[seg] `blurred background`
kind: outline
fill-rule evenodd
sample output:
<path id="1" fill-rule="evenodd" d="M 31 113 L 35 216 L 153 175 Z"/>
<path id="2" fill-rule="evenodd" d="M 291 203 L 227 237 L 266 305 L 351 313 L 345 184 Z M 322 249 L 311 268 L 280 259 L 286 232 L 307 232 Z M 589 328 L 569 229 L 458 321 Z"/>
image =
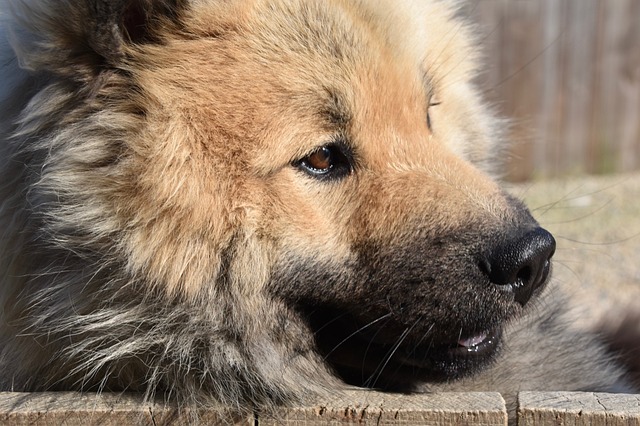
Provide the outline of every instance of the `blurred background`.
<path id="1" fill-rule="evenodd" d="M 527 202 L 537 220 L 554 234 L 558 243 L 554 266 L 555 282 L 566 289 L 573 304 L 586 311 L 581 326 L 592 327 L 604 319 L 615 322 L 630 311 L 640 312 L 640 0 L 467 0 L 464 12 L 480 24 L 478 29 L 485 56 L 485 71 L 480 81 L 485 92 L 503 115 L 512 118 L 511 138 L 515 143 L 510 152 L 505 178 L 511 182 L 511 191 Z"/>
<path id="2" fill-rule="evenodd" d="M 593 174 L 617 173 L 640 170 L 640 0 L 472 0 L 467 2 L 465 12 L 480 24 L 480 33 L 486 59 L 486 72 L 482 79 L 483 88 L 503 114 L 513 119 L 512 139 L 517 143 L 512 149 L 507 176 L 509 180 L 520 181 L 536 178 L 575 176 L 586 173 Z"/>

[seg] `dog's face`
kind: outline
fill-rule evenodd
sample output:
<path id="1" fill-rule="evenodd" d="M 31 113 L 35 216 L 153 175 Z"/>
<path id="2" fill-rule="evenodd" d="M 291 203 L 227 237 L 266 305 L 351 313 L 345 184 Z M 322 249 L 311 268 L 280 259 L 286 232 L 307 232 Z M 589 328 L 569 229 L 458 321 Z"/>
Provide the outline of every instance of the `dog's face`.
<path id="1" fill-rule="evenodd" d="M 191 30 L 202 35 L 194 40 L 176 40 L 162 47 L 162 70 L 142 71 L 140 81 L 158 79 L 146 87 L 157 100 L 158 128 L 171 121 L 179 134 L 191 134 L 187 155 L 199 154 L 198 166 L 209 170 L 191 174 L 204 193 L 216 187 L 214 197 L 222 198 L 220 213 L 195 199 L 184 203 L 202 208 L 203 224 L 223 217 L 235 231 L 249 236 L 261 259 L 267 259 L 263 275 L 248 284 L 284 306 L 282 315 L 306 322 L 322 353 L 346 380 L 368 386 L 405 386 L 414 379 L 453 378 L 479 368 L 495 356 L 503 324 L 520 312 L 531 294 L 517 298 L 509 283 L 493 284 L 489 272 L 492 254 L 537 226 L 522 205 L 505 195 L 488 176 L 475 168 L 472 162 L 483 164 L 498 136 L 489 115 L 471 87 L 469 57 L 474 53 L 443 5 L 423 5 L 420 16 L 409 18 L 396 11 L 418 35 L 387 23 L 389 7 L 312 2 L 260 3 L 244 9 L 232 9 L 230 23 L 220 22 L 219 10 L 207 21 L 207 11 L 193 11 L 200 18 Z M 546 278 L 546 271 L 533 271 L 537 288 Z M 239 27 L 207 39 L 206 34 L 233 25 Z M 542 268 L 553 250 L 544 246 Z M 434 30 L 419 34 L 419 27 Z"/>
<path id="2" fill-rule="evenodd" d="M 208 309 L 232 315 L 270 313 L 263 321 L 269 336 L 296 352 L 296 342 L 309 340 L 341 378 L 357 385 L 409 389 L 416 381 L 450 379 L 475 371 L 496 357 L 503 325 L 518 314 L 546 281 L 554 242 L 533 220 L 521 204 L 505 194 L 484 171 L 498 154 L 499 127 L 472 87 L 474 53 L 466 30 L 442 2 L 370 2 L 289 1 L 195 2 L 174 15 L 164 13 L 165 28 L 152 35 L 135 33 L 136 26 L 122 20 L 139 44 L 123 46 L 117 70 L 100 71 L 69 120 L 125 135 L 109 138 L 108 147 L 92 148 L 91 166 L 83 168 L 84 193 L 111 222 L 86 225 L 110 227 L 117 242 L 109 247 L 130 275 L 143 278 L 150 290 Z M 103 122 L 117 116 L 113 130 Z M 142 19 L 142 8 L 127 18 Z M 95 43 L 98 51 L 111 43 Z"/>

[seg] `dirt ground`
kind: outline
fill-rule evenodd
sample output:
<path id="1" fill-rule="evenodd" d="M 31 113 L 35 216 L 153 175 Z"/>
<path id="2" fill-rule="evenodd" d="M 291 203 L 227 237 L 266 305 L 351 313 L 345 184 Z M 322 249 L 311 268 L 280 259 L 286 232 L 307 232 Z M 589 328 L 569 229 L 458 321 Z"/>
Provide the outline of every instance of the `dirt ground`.
<path id="1" fill-rule="evenodd" d="M 632 174 L 547 181 L 509 186 L 510 192 L 526 201 L 541 225 L 553 233 L 557 241 L 554 269 L 555 278 L 586 311 L 585 326 L 595 325 L 604 317 L 615 319 L 630 311 L 640 312 L 640 173 Z"/>

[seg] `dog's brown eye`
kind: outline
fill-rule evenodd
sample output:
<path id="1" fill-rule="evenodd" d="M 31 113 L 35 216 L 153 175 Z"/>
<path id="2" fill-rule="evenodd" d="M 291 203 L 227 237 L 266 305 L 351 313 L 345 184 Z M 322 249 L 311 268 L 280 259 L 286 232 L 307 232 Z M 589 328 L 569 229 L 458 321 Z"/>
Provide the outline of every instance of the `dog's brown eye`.
<path id="1" fill-rule="evenodd" d="M 306 158 L 306 162 L 308 166 L 316 170 L 321 171 L 328 171 L 332 166 L 331 148 L 325 146 L 320 148 Z"/>
<path id="2" fill-rule="evenodd" d="M 352 166 L 351 155 L 348 149 L 341 143 L 335 143 L 333 144 L 325 145 L 318 148 L 314 151 L 295 164 L 297 167 L 309 175 L 319 179 L 332 179 L 344 177 L 352 171 Z"/>

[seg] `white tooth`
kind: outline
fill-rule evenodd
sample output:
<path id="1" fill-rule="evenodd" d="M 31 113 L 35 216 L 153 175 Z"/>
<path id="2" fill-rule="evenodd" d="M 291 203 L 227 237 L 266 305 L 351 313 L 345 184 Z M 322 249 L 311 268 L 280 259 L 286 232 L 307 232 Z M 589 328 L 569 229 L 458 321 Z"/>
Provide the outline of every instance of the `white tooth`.
<path id="1" fill-rule="evenodd" d="M 458 342 L 459 345 L 466 347 L 471 347 L 476 346 L 481 343 L 487 338 L 487 334 L 486 333 L 482 333 L 482 334 L 466 339 L 460 340 Z"/>

